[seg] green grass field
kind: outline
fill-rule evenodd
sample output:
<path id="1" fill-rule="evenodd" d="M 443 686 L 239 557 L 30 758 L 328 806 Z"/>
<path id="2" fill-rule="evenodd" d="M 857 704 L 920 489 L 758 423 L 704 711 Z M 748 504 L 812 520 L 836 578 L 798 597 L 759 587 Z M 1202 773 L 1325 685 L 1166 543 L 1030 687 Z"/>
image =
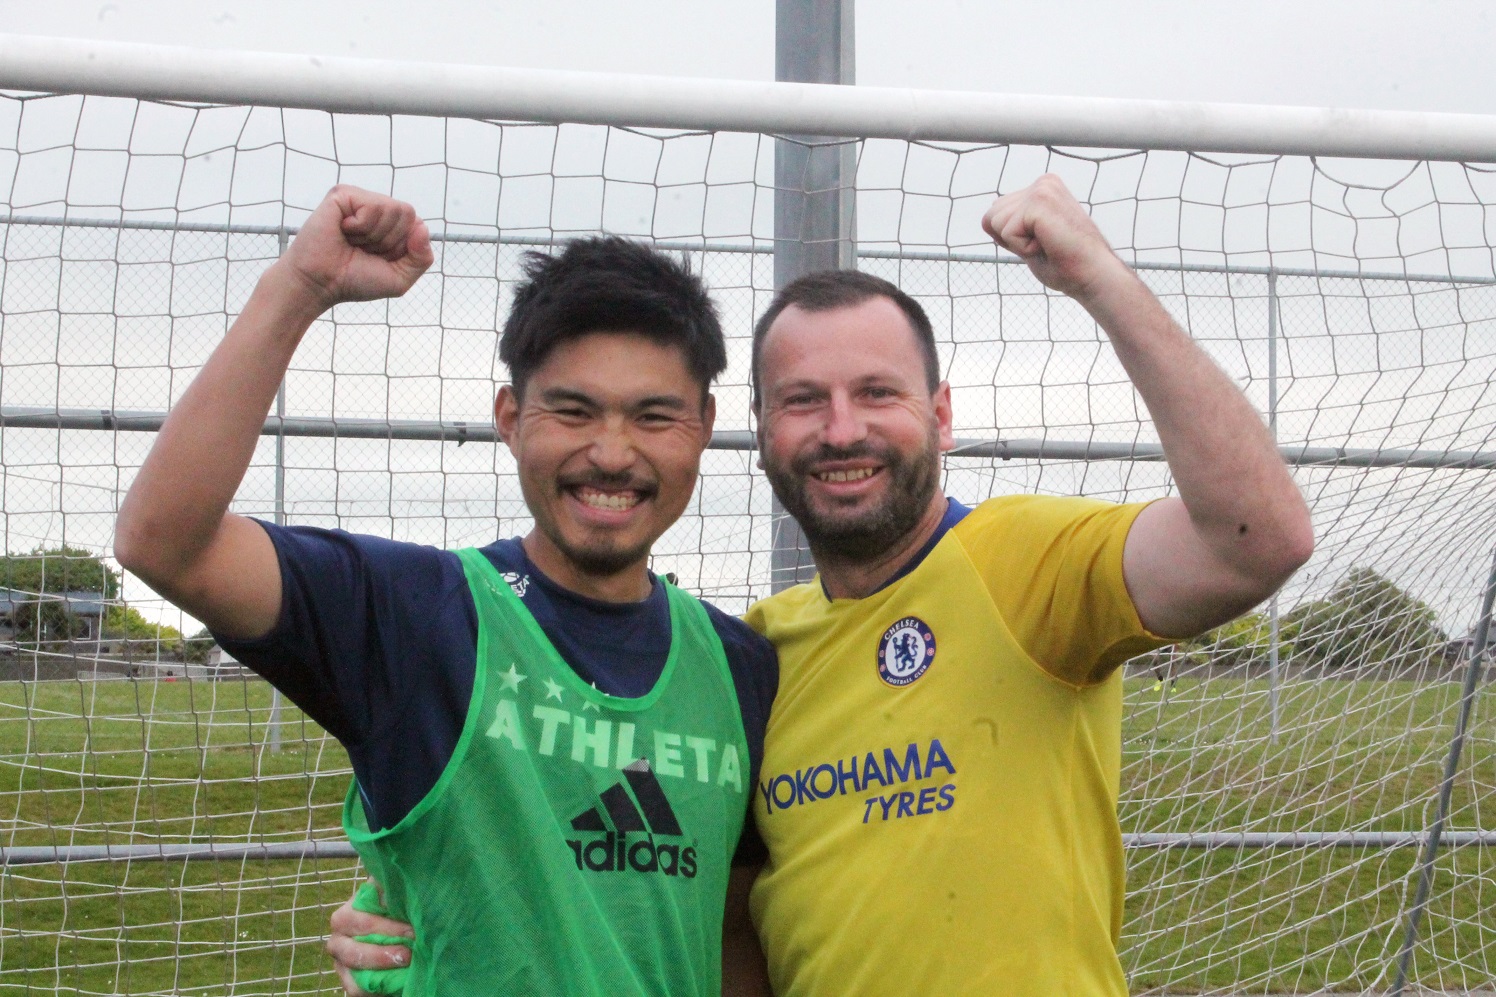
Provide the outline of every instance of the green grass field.
<path id="1" fill-rule="evenodd" d="M 346 755 L 293 708 L 284 710 L 282 752 L 265 750 L 271 692 L 262 682 L 0 683 L 0 844 L 13 846 L 339 839 L 338 812 L 348 780 Z M 1266 684 L 1226 679 L 1184 679 L 1168 689 L 1129 679 L 1121 816 L 1126 831 L 1418 830 L 1430 818 L 1454 717 L 1459 687 L 1384 681 L 1289 683 L 1282 690 L 1278 738 L 1272 739 Z M 320 947 L 328 912 L 348 896 L 357 873 L 351 860 L 146 861 L 15 866 L 0 870 L 0 992 L 82 994 L 281 994 L 337 991 Z M 1135 993 L 1262 993 L 1357 992 L 1385 987 L 1401 941 L 1403 909 L 1412 892 L 1416 849 L 1154 851 L 1129 851 L 1129 894 L 1123 948 Z M 1496 973 L 1496 848 L 1468 848 L 1443 854 L 1413 978 L 1430 989 L 1491 988 Z M 1456 789 L 1451 828 L 1496 827 L 1496 728 L 1491 691 L 1482 691 Z"/>
<path id="2" fill-rule="evenodd" d="M 282 715 L 283 751 L 265 750 L 271 694 L 264 682 L 0 683 L 0 839 L 8 846 L 341 839 L 338 814 L 349 776 L 344 750 L 290 707 Z M 0 992 L 83 994 L 282 994 L 339 990 L 320 947 L 329 911 L 349 896 L 357 873 L 354 862 L 324 861 L 148 861 L 17 866 L 3 870 L 0 895 Z"/>

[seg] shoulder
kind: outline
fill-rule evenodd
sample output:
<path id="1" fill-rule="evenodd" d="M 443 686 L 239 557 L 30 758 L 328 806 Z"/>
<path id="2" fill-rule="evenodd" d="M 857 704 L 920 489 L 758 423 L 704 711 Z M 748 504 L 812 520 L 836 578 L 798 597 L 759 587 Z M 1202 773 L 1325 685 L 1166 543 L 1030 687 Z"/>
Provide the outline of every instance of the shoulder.
<path id="1" fill-rule="evenodd" d="M 745 621 L 724 612 L 708 602 L 700 602 L 730 659 L 735 653 L 760 665 L 766 663 L 777 671 L 777 657 L 772 644 Z"/>
<path id="2" fill-rule="evenodd" d="M 1017 494 L 993 497 L 978 504 L 952 529 L 959 535 L 989 529 L 999 529 L 1007 527 L 1029 527 L 1036 523 L 1062 523 L 1108 509 L 1117 508 L 1116 504 L 1102 500 L 1075 496 L 1058 496 L 1027 494 Z"/>
<path id="3" fill-rule="evenodd" d="M 1100 538 L 1118 534 L 1122 540 L 1144 504 L 1120 504 L 1097 499 L 1067 496 L 1013 495 L 993 498 L 981 503 L 950 531 L 974 554 L 993 553 L 999 547 L 1007 557 L 1027 550 L 1041 554 L 1065 538 L 1085 535 Z"/>
<path id="4" fill-rule="evenodd" d="M 722 611 L 709 603 L 701 602 L 722 645 L 730 669 L 750 688 L 765 707 L 771 702 L 778 689 L 779 671 L 777 651 L 771 642 L 745 622 Z"/>
<path id="5" fill-rule="evenodd" d="M 750 768 L 755 782 L 763 753 L 763 736 L 779 685 L 778 653 L 769 641 L 743 621 L 724 612 L 709 603 L 700 601 L 721 643 L 737 697 L 739 710 L 749 751 Z"/>
<path id="6" fill-rule="evenodd" d="M 405 571 L 449 571 L 461 567 L 454 553 L 431 546 L 370 535 L 310 526 L 282 526 L 261 522 L 283 562 L 341 562 L 351 567 Z"/>
<path id="7" fill-rule="evenodd" d="M 300 634 L 332 626 L 343 632 L 356 627 L 385 641 L 394 628 L 427 631 L 449 612 L 456 612 L 465 623 L 473 614 L 463 566 L 455 553 L 427 545 L 332 529 L 264 524 L 276 549 L 283 581 L 282 618 L 277 628 Z"/>
<path id="8" fill-rule="evenodd" d="M 793 586 L 753 603 L 748 609 L 743 618 L 744 623 L 756 633 L 768 637 L 782 621 L 803 614 L 809 606 L 825 601 L 820 589 L 819 576 L 811 581 Z"/>

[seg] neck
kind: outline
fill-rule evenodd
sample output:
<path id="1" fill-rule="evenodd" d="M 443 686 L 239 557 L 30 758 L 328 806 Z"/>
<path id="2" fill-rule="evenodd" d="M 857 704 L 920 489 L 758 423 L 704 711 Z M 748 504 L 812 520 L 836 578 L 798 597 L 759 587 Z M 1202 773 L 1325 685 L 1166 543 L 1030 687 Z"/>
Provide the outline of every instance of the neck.
<path id="1" fill-rule="evenodd" d="M 529 560 L 552 582 L 578 595 L 601 601 L 619 603 L 638 602 L 648 597 L 652 587 L 645 559 L 642 558 L 611 574 L 604 574 L 588 571 L 567 556 L 538 531 L 533 531 L 520 541 Z"/>
<path id="2" fill-rule="evenodd" d="M 944 516 L 947 505 L 945 497 L 937 491 L 916 525 L 886 552 L 871 560 L 853 560 L 815 549 L 812 544 L 812 551 L 823 587 L 831 599 L 863 598 L 875 592 L 909 563 L 934 534 Z"/>

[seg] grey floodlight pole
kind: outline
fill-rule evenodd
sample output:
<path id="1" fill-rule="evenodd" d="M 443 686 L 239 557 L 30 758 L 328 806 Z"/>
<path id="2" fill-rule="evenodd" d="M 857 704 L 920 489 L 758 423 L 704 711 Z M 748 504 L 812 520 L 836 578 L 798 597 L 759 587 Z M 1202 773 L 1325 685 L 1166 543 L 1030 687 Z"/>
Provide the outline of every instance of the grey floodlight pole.
<path id="1" fill-rule="evenodd" d="M 803 274 L 825 269 L 849 269 L 855 266 L 853 219 L 855 203 L 856 144 L 850 141 L 798 135 L 777 138 L 775 150 L 774 286 L 780 289 Z M 776 81 L 854 85 L 854 0 L 776 0 Z M 775 499 L 773 505 L 771 584 L 774 592 L 814 577 L 814 566 L 802 532 Z"/>

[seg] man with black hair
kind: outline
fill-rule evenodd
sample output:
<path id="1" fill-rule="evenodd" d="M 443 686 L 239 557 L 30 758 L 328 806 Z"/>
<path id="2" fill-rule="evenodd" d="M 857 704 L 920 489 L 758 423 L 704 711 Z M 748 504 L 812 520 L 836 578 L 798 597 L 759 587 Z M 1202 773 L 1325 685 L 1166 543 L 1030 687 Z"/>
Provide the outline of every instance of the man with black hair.
<path id="1" fill-rule="evenodd" d="M 402 978 L 365 979 L 366 985 L 411 996 L 463 992 L 716 995 L 721 985 L 724 899 L 731 885 L 740 911 L 748 883 L 733 867 L 759 858 L 750 845 L 736 855 L 778 670 L 772 648 L 743 624 L 684 594 L 646 570 L 651 546 L 687 506 L 715 415 L 709 384 L 727 364 L 718 317 L 699 280 L 670 258 L 619 238 L 578 240 L 554 258 L 532 253 L 499 344 L 513 377 L 494 402 L 498 433 L 513 453 L 534 528 L 524 537 L 455 552 L 338 531 L 269 525 L 227 512 L 300 337 L 334 303 L 403 295 L 433 261 L 428 231 L 407 204 L 340 186 L 314 211 L 284 256 L 267 270 L 223 341 L 173 410 L 120 509 L 115 552 L 121 564 L 209 627 L 223 646 L 271 681 L 346 746 L 356 775 L 344 811 L 345 829 L 381 885 L 390 913 L 414 924 L 413 957 Z"/>

